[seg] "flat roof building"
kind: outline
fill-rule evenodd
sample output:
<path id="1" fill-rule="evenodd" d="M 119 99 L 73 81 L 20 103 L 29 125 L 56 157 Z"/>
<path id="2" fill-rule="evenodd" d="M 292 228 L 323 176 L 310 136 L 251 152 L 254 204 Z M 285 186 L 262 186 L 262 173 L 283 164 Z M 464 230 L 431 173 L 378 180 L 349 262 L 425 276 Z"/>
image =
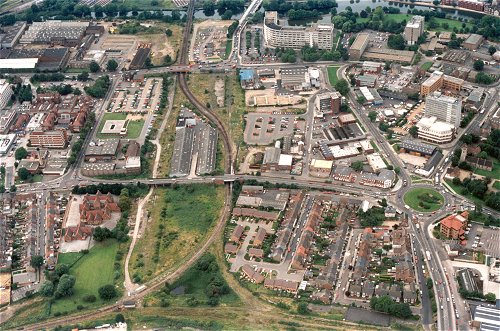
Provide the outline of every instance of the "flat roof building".
<path id="1" fill-rule="evenodd" d="M 366 33 L 359 33 L 356 38 L 355 40 L 349 49 L 349 57 L 354 60 L 359 60 L 362 56 L 368 45 L 369 41 L 369 35 Z"/>
<path id="2" fill-rule="evenodd" d="M 56 44 L 71 47 L 77 46 L 81 40 L 90 22 L 67 21 L 51 20 L 40 22 L 33 22 L 32 24 L 21 38 L 20 41 L 21 44 Z"/>
<path id="3" fill-rule="evenodd" d="M 13 93 L 13 91 L 6 79 L 0 79 L 0 109 L 3 109 L 11 99 L 11 97 Z"/>
<path id="4" fill-rule="evenodd" d="M 325 114 L 339 114 L 340 110 L 342 95 L 338 92 L 334 91 L 333 92 L 329 92 L 316 95 L 315 105 L 317 112 L 321 118 Z"/>
<path id="5" fill-rule="evenodd" d="M 398 50 L 383 48 L 377 48 L 373 47 L 366 49 L 362 56 L 363 58 L 368 60 L 381 61 L 387 62 L 388 61 L 410 64 L 413 60 L 415 53 L 411 51 Z"/>
<path id="6" fill-rule="evenodd" d="M 415 154 L 421 156 L 429 156 L 433 154 L 436 149 L 436 147 L 432 145 L 423 143 L 416 141 L 408 139 L 402 141 L 400 148 L 406 150 L 404 151 L 411 154 Z"/>
<path id="7" fill-rule="evenodd" d="M 266 45 L 272 47 L 284 47 L 296 49 L 300 49 L 306 45 L 312 47 L 316 46 L 319 49 L 331 50 L 333 46 L 333 24 L 314 24 L 308 27 L 298 26 L 283 26 L 279 25 L 278 14 L 276 11 L 266 11 L 264 19 L 264 40 Z"/>
<path id="8" fill-rule="evenodd" d="M 429 141 L 434 143 L 441 144 L 449 142 L 453 140 L 455 130 L 454 126 L 446 122 L 438 121 L 436 117 L 424 117 L 417 123 L 418 133 L 418 137 L 423 140 Z"/>
<path id="9" fill-rule="evenodd" d="M 421 95 L 425 96 L 434 92 L 442 88 L 456 91 L 460 91 L 465 81 L 462 79 L 446 75 L 442 72 L 436 71 L 431 74 L 431 76 L 421 84 Z"/>
<path id="10" fill-rule="evenodd" d="M 484 39 L 483 36 L 482 36 L 478 34 L 471 34 L 463 43 L 463 47 L 469 50 L 473 51 L 478 49 L 482 43 Z"/>
<path id="11" fill-rule="evenodd" d="M 407 22 L 403 35 L 404 38 L 408 45 L 414 45 L 416 44 L 419 37 L 423 34 L 424 30 L 424 25 L 425 19 L 423 16 L 415 15 Z"/>
<path id="12" fill-rule="evenodd" d="M 92 159 L 99 160 L 110 160 L 115 159 L 118 148 L 119 143 L 119 139 L 104 139 L 97 142 L 98 143 L 88 147 L 85 153 L 85 160 L 88 161 Z"/>
<path id="13" fill-rule="evenodd" d="M 17 21 L 14 25 L 10 26 L 7 26 L 3 27 L 4 32 L 6 32 L 2 35 L 1 42 L 1 47 L 2 49 L 11 48 L 15 46 L 19 40 L 21 36 L 25 30 L 27 26 L 26 22 L 24 21 Z"/>
<path id="14" fill-rule="evenodd" d="M 435 116 L 439 120 L 450 124 L 457 128 L 460 126 L 462 105 L 462 100 L 460 99 L 444 95 L 439 92 L 434 92 L 426 96 L 425 110 L 427 116 Z"/>
<path id="15" fill-rule="evenodd" d="M 50 131 L 34 131 L 30 133 L 29 140 L 30 146 L 35 147 L 53 148 L 58 149 L 63 149 L 67 146 L 68 140 L 66 130 L 54 130 Z"/>

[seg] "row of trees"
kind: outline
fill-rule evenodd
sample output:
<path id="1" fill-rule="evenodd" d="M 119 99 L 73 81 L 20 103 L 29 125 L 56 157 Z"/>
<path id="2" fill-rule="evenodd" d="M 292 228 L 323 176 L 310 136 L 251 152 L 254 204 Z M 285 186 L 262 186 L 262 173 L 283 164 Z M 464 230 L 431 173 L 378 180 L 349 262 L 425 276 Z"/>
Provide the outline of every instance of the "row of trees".
<path id="1" fill-rule="evenodd" d="M 394 301 L 388 296 L 383 296 L 379 297 L 372 297 L 370 301 L 370 307 L 374 310 L 382 312 L 387 313 L 396 317 L 403 318 L 408 318 L 412 316 L 412 312 L 408 303 L 398 303 Z"/>
<path id="2" fill-rule="evenodd" d="M 111 84 L 111 83 L 110 79 L 108 75 L 105 75 L 100 77 L 95 81 L 93 85 L 85 87 L 84 89 L 87 94 L 95 98 L 104 98 Z"/>

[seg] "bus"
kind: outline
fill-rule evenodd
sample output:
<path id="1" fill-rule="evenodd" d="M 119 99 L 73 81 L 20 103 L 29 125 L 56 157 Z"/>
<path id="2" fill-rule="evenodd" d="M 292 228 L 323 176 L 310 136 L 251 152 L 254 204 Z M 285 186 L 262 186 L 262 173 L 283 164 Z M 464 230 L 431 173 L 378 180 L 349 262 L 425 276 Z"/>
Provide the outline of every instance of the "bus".
<path id="1" fill-rule="evenodd" d="M 430 261 L 431 259 L 431 255 L 429 251 L 427 249 L 426 253 L 427 261 Z"/>

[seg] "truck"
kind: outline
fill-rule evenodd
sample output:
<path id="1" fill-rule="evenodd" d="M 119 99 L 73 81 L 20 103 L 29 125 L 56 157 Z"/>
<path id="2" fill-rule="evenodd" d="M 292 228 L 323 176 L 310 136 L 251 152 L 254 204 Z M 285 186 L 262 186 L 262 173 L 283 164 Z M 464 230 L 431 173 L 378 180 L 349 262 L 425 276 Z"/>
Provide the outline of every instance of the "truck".
<path id="1" fill-rule="evenodd" d="M 435 185 L 438 185 L 440 183 L 440 179 L 439 174 L 436 174 L 435 179 Z"/>
<path id="2" fill-rule="evenodd" d="M 431 255 L 429 251 L 427 249 L 426 254 L 427 261 L 430 261 L 431 259 Z"/>

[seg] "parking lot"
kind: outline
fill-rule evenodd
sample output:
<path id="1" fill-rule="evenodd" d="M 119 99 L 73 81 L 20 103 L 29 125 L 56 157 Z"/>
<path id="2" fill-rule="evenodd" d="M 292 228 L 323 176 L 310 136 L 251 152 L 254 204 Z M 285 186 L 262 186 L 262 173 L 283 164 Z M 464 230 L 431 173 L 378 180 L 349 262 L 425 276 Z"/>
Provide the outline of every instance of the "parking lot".
<path id="1" fill-rule="evenodd" d="M 469 249 L 480 249 L 484 250 L 485 254 L 494 256 L 498 256 L 498 252 L 500 252 L 500 230 L 496 229 L 493 229 L 476 224 L 472 224 L 469 233 L 467 234 L 468 238 L 466 247 Z"/>
<path id="2" fill-rule="evenodd" d="M 159 104 L 161 95 L 162 79 L 156 78 L 149 78 L 139 82 L 135 81 L 131 82 L 122 81 L 118 83 L 114 93 L 113 94 L 107 107 L 108 112 L 146 113 L 159 109 Z"/>
<path id="3" fill-rule="evenodd" d="M 272 143 L 277 140 L 296 132 L 303 133 L 305 128 L 305 121 L 301 121 L 297 120 L 298 115 L 274 115 L 251 113 L 246 116 L 247 123 L 245 131 L 245 142 L 248 144 L 252 144 L 267 145 Z"/>
<path id="4" fill-rule="evenodd" d="M 195 28 L 193 40 L 190 52 L 190 60 L 199 63 L 211 63 L 218 62 L 225 58 L 227 38 L 227 29 L 231 22 L 229 21 L 212 21 L 210 20 L 196 25 Z"/>

